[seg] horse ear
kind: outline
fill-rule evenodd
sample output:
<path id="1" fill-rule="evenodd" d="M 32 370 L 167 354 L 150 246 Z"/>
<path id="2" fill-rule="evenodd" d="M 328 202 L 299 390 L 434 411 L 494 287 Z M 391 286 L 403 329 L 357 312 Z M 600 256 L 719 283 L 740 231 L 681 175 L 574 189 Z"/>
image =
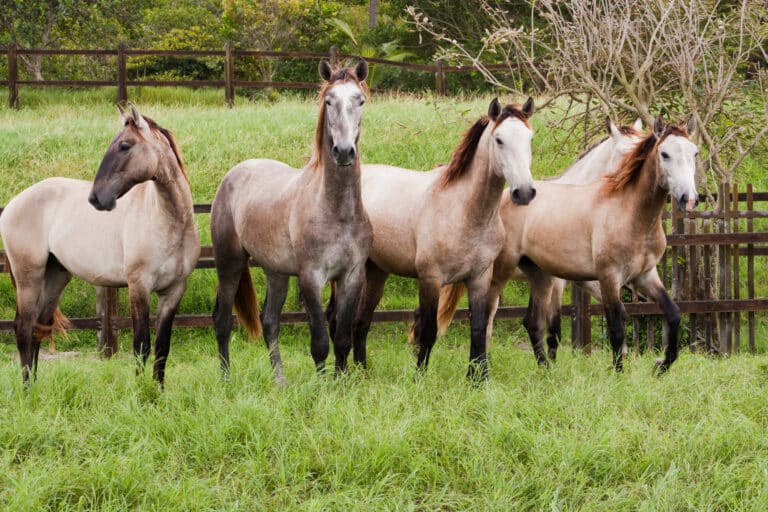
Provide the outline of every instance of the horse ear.
<path id="1" fill-rule="evenodd" d="M 144 129 L 150 127 L 141 115 L 136 107 L 133 103 L 129 104 L 131 112 L 131 115 L 134 121 L 136 127 L 140 129 Z"/>
<path id="2" fill-rule="evenodd" d="M 620 135 L 620 131 L 612 121 L 610 117 L 611 116 L 606 116 L 605 121 L 605 125 L 607 132 L 610 137 L 614 137 Z"/>
<path id="3" fill-rule="evenodd" d="M 528 97 L 528 98 L 524 104 L 523 103 L 522 112 L 527 116 L 525 117 L 530 118 L 533 114 L 535 109 L 534 105 L 534 101 L 532 97 Z"/>
<path id="4" fill-rule="evenodd" d="M 368 74 L 368 67 L 367 62 L 362 58 L 357 64 L 355 68 L 355 73 L 359 81 L 362 82 L 367 78 Z"/>
<path id="5" fill-rule="evenodd" d="M 633 124 L 633 128 L 638 131 L 642 131 L 643 127 L 642 118 L 638 117 L 634 122 Z"/>
<path id="6" fill-rule="evenodd" d="M 326 81 L 330 80 L 332 74 L 332 70 L 330 65 L 326 60 L 321 60 L 318 67 L 318 71 L 321 78 Z"/>
<path id="7" fill-rule="evenodd" d="M 498 118 L 501 112 L 501 107 L 498 98 L 494 98 L 491 102 L 489 106 L 488 113 L 489 118 L 494 121 Z"/>
<path id="8" fill-rule="evenodd" d="M 655 120 L 653 129 L 654 135 L 658 138 L 660 138 L 663 134 L 665 129 L 664 122 L 662 116 L 658 116 Z"/>
<path id="9" fill-rule="evenodd" d="M 121 103 L 117 103 L 117 108 L 121 116 L 125 116 L 126 114 L 126 112 Z"/>
<path id="10" fill-rule="evenodd" d="M 686 123 L 686 132 L 687 130 L 689 136 L 695 133 L 697 127 L 696 124 L 695 116 L 692 114 L 690 114 Z"/>

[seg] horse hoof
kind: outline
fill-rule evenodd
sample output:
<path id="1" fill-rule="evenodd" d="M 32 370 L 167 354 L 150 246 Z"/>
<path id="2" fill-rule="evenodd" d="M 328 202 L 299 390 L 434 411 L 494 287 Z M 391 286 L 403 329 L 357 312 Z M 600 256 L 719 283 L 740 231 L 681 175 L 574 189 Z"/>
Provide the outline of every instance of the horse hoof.
<path id="1" fill-rule="evenodd" d="M 279 389 L 286 389 L 288 386 L 288 382 L 287 378 L 283 375 L 276 375 L 275 378 L 275 383 Z"/>
<path id="2" fill-rule="evenodd" d="M 665 374 L 669 369 L 669 365 L 662 359 L 660 359 L 656 361 L 654 368 L 654 372 L 657 377 L 659 377 Z"/>

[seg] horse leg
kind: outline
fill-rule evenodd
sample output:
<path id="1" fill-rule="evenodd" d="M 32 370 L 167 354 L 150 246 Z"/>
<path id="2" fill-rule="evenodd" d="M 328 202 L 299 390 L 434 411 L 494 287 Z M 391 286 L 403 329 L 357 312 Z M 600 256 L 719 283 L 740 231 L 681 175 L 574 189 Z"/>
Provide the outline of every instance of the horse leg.
<path id="1" fill-rule="evenodd" d="M 347 361 L 352 342 L 352 324 L 355 311 L 365 280 L 365 268 L 362 264 L 352 269 L 341 279 L 337 281 L 336 321 L 335 337 L 333 339 L 335 358 L 335 370 L 337 374 L 347 370 Z"/>
<path id="2" fill-rule="evenodd" d="M 134 355 L 137 360 L 137 375 L 142 372 L 150 352 L 149 313 L 149 287 L 140 281 L 131 283 L 129 281 L 129 296 L 131 311 L 133 334 L 133 345 Z"/>
<path id="3" fill-rule="evenodd" d="M 165 369 L 170 349 L 170 341 L 172 330 L 172 326 L 177 310 L 179 304 L 186 288 L 186 278 L 175 284 L 171 287 L 158 293 L 157 324 L 156 329 L 155 352 L 155 358 L 153 366 L 153 377 L 163 388 L 164 384 Z"/>
<path id="4" fill-rule="evenodd" d="M 46 266 L 43 288 L 40 303 L 41 308 L 33 334 L 36 339 L 33 362 L 33 373 L 36 374 L 40 344 L 41 339 L 47 336 L 50 338 L 50 345 L 55 352 L 54 333 L 54 316 L 59 304 L 60 298 L 64 289 L 70 281 L 72 276 L 57 260 L 51 258 Z M 38 332 L 38 327 L 42 327 L 41 331 L 47 333 L 42 337 Z"/>
<path id="5" fill-rule="evenodd" d="M 548 308 L 547 331 L 546 343 L 548 348 L 547 355 L 552 362 L 556 361 L 557 352 L 562 333 L 561 320 L 561 309 L 563 292 L 566 282 L 564 279 L 554 278 Z"/>
<path id="6" fill-rule="evenodd" d="M 655 267 L 650 271 L 635 279 L 633 283 L 641 292 L 646 294 L 659 304 L 664 312 L 668 333 L 668 339 L 665 351 L 665 358 L 656 362 L 656 369 L 659 375 L 668 371 L 673 362 L 677 359 L 678 353 L 678 335 L 681 318 L 680 309 L 673 301 L 666 290 L 658 275 Z"/>
<path id="7" fill-rule="evenodd" d="M 489 317 L 489 292 L 492 275 L 492 266 L 489 266 L 483 273 L 470 279 L 467 284 L 470 314 L 471 343 L 470 348 L 470 362 L 467 377 L 472 380 L 487 380 L 488 376 L 487 349 L 487 332 Z"/>
<path id="8" fill-rule="evenodd" d="M 43 286 L 43 277 L 44 273 L 41 268 L 39 272 L 29 272 L 20 279 L 17 275 L 16 287 L 17 307 L 14 322 L 14 328 L 22 371 L 22 376 L 25 386 L 29 386 L 31 376 L 32 380 L 36 380 L 36 366 L 35 361 L 40 342 L 34 335 L 35 323 L 39 317 L 40 309 L 39 299 Z"/>
<path id="9" fill-rule="evenodd" d="M 527 275 L 530 290 L 529 303 L 523 322 L 524 327 L 528 333 L 537 362 L 541 366 L 549 366 L 543 345 L 543 340 L 548 311 L 547 309 L 551 301 L 552 291 L 555 278 L 543 271 L 528 258 L 522 258 L 519 263 L 519 267 Z"/>
<path id="10" fill-rule="evenodd" d="M 221 369 L 225 380 L 229 375 L 230 366 L 229 347 L 230 336 L 233 326 L 233 306 L 235 298 L 243 272 L 248 272 L 248 257 L 241 249 L 237 255 L 224 258 L 224 250 L 216 253 L 216 265 L 218 284 L 215 304 L 213 314 L 214 328 L 218 346 Z"/>
<path id="11" fill-rule="evenodd" d="M 324 314 L 321 299 L 321 293 L 324 282 L 318 272 L 313 269 L 309 268 L 301 271 L 298 276 L 298 281 L 300 289 L 305 301 L 305 309 L 308 316 L 311 338 L 311 354 L 318 372 L 322 372 L 325 368 L 325 364 L 329 351 L 329 337 L 326 327 Z"/>
<path id="12" fill-rule="evenodd" d="M 275 382 L 282 387 L 288 383 L 283 369 L 279 347 L 279 335 L 280 321 L 279 317 L 288 293 L 289 285 L 289 276 L 265 271 L 267 282 L 267 288 L 264 305 L 261 314 L 261 319 L 264 338 L 270 357 L 271 366 L 274 373 Z"/>
<path id="13" fill-rule="evenodd" d="M 623 371 L 623 358 L 625 338 L 625 324 L 627 316 L 625 309 L 620 297 L 621 285 L 615 279 L 605 278 L 600 280 L 601 292 L 608 331 L 609 339 L 611 343 L 613 358 L 613 364 L 617 373 Z"/>
<path id="14" fill-rule="evenodd" d="M 418 332 L 416 334 L 419 344 L 419 351 L 417 361 L 417 368 L 422 371 L 426 370 L 431 352 L 435 342 L 437 333 L 437 313 L 441 283 L 439 279 L 432 278 L 422 275 L 419 279 L 419 313 L 420 323 Z M 478 350 L 478 352 L 483 352 L 485 348 L 483 338 L 483 347 Z M 484 338 L 485 325 L 483 324 L 483 330 L 482 337 Z"/>
<path id="15" fill-rule="evenodd" d="M 366 263 L 365 280 L 362 289 L 359 293 L 359 298 L 351 326 L 354 362 L 365 368 L 367 366 L 366 351 L 367 336 L 370 329 L 374 311 L 380 301 L 383 294 L 385 284 L 389 274 L 380 268 L 369 259 Z"/>

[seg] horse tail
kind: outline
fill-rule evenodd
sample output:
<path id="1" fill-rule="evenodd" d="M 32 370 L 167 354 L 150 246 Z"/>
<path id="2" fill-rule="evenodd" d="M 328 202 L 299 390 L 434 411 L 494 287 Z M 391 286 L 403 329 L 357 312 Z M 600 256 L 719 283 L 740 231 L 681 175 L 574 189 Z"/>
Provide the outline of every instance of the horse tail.
<path id="1" fill-rule="evenodd" d="M 241 277 L 235 297 L 234 306 L 240 320 L 244 325 L 249 338 L 254 339 L 261 337 L 262 333 L 262 325 L 259 316 L 259 309 L 257 300 L 250 273 L 247 266 L 241 274 Z"/>
<path id="2" fill-rule="evenodd" d="M 55 350 L 55 341 L 53 338 L 53 334 L 60 334 L 67 338 L 67 330 L 71 327 L 71 323 L 58 306 L 53 315 L 52 321 L 50 325 L 45 325 L 35 322 L 34 335 L 41 341 L 48 340 L 52 350 Z M 9 274 L 12 285 L 15 292 L 17 289 L 17 285 L 10 263 L 7 253 L 3 254 L 3 268 Z"/>
<path id="3" fill-rule="evenodd" d="M 459 301 L 464 293 L 465 287 L 464 283 L 456 283 L 443 286 L 440 293 L 437 318 L 437 336 L 442 337 L 447 331 L 453 317 Z M 413 345 L 415 344 L 415 334 L 420 321 L 417 308 L 414 321 L 411 326 L 408 337 L 408 342 Z"/>
<path id="4" fill-rule="evenodd" d="M 466 287 L 464 283 L 453 283 L 442 287 L 439 299 L 437 320 L 438 336 L 443 336 L 446 332 L 451 322 L 457 308 L 458 303 L 464 293 Z"/>

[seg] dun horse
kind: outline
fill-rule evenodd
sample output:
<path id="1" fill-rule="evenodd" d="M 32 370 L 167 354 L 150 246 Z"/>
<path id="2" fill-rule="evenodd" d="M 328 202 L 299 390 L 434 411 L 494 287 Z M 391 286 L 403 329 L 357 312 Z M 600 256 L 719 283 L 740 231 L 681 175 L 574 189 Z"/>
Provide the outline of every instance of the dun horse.
<path id="1" fill-rule="evenodd" d="M 567 185 L 545 182 L 539 183 L 539 200 L 525 209 L 507 202 L 502 205 L 501 215 L 509 229 L 504 247 L 495 262 L 491 296 L 491 304 L 518 265 L 527 275 L 531 288 L 529 305 L 524 324 L 529 334 L 537 361 L 542 365 L 547 362 L 542 343 L 546 309 L 550 299 L 555 276 L 576 281 L 599 280 L 615 370 L 622 371 L 626 314 L 620 295 L 621 286 L 628 284 L 660 304 L 669 328 L 668 341 L 664 358 L 656 362 L 659 373 L 667 371 L 678 355 L 677 337 L 680 319 L 679 309 L 670 298 L 659 277 L 656 267 L 667 245 L 661 219 L 668 192 L 672 194 L 681 209 L 693 210 L 699 201 L 694 179 L 697 148 L 688 138 L 696 128 L 692 117 L 686 127 L 668 126 L 659 118 L 654 125 L 653 132 L 642 140 L 624 157 L 617 170 L 600 181 L 585 185 Z"/>
<path id="2" fill-rule="evenodd" d="M 606 117 L 606 128 L 608 136 L 592 146 L 579 156 L 575 162 L 556 178 L 545 181 L 549 183 L 572 184 L 587 184 L 599 179 L 608 173 L 614 171 L 622 159 L 642 137 L 642 121 L 638 118 L 633 125 L 616 126 Z M 548 332 L 547 336 L 548 354 L 551 359 L 555 359 L 558 345 L 561 335 L 560 309 L 566 280 L 555 279 L 552 293 L 546 316 Z M 441 292 L 438 313 L 438 336 L 442 336 L 448 328 L 459 301 L 464 292 L 464 287 L 460 284 L 444 286 Z M 596 281 L 576 282 L 599 301 L 601 299 L 599 285 Z M 487 343 L 490 348 L 494 317 L 499 304 L 499 296 L 491 305 L 488 323 Z M 509 278 L 518 280 L 526 280 L 525 275 L 518 267 Z M 516 229 L 515 225 L 511 225 L 502 218 L 506 229 Z"/>
<path id="3" fill-rule="evenodd" d="M 73 275 L 97 286 L 108 287 L 128 286 L 134 334 L 134 352 L 142 368 L 150 352 L 149 323 L 150 292 L 156 291 L 159 296 L 156 345 L 153 377 L 162 384 L 169 350 L 172 323 L 189 274 L 193 269 L 201 250 L 193 218 L 193 205 L 189 182 L 173 135 L 132 106 L 129 114 L 121 110 L 124 126 L 108 147 L 93 183 L 65 178 L 50 178 L 31 186 L 12 199 L 0 218 L 0 230 L 15 282 L 17 297 L 15 328 L 24 382 L 35 376 L 41 338 L 63 325 L 63 316 L 58 309 L 61 294 Z"/>
<path id="4" fill-rule="evenodd" d="M 262 325 L 277 383 L 285 382 L 278 344 L 279 316 L 287 294 L 289 275 L 296 275 L 308 315 L 311 334 L 311 353 L 318 371 L 323 369 L 330 348 L 321 301 L 322 286 L 329 280 L 337 281 L 339 290 L 339 307 L 334 345 L 337 372 L 345 369 L 351 343 L 350 339 L 353 310 L 364 281 L 365 265 L 372 239 L 372 229 L 361 200 L 358 144 L 362 107 L 366 98 L 367 88 L 364 83 L 368 69 L 365 61 L 359 62 L 355 69 L 346 68 L 333 71 L 328 63 L 323 61 L 318 68 L 324 82 L 320 91 L 320 111 L 317 124 L 314 155 L 306 167 L 298 170 L 278 161 L 261 159 L 242 162 L 229 171 L 217 191 L 211 210 L 211 228 L 219 285 L 214 316 L 215 327 L 222 367 L 226 375 L 229 368 L 229 339 L 232 327 L 232 308 L 234 304 L 250 335 L 257 337 Z M 263 268 L 268 279 L 264 309 L 260 319 L 248 265 L 249 258 Z"/>
<path id="5" fill-rule="evenodd" d="M 448 164 L 425 173 L 382 165 L 364 165 L 362 182 L 363 202 L 373 224 L 374 239 L 366 271 L 366 283 L 355 317 L 352 334 L 355 362 L 366 365 L 366 340 L 374 310 L 381 298 L 385 282 L 390 273 L 418 279 L 419 301 L 417 336 L 420 346 L 417 365 L 422 369 L 426 368 L 436 335 L 436 316 L 440 287 L 446 283 L 465 282 L 469 291 L 471 315 L 471 340 L 469 377 L 487 377 L 485 346 L 488 288 L 490 284 L 492 263 L 502 246 L 504 231 L 498 214 L 505 183 L 510 183 L 509 200 L 521 205 L 529 204 L 536 194 L 530 172 L 532 131 L 528 121 L 535 107 L 530 97 L 522 107 L 509 105 L 502 107 L 495 98 L 489 105 L 488 115 L 481 118 L 467 131 Z"/>

